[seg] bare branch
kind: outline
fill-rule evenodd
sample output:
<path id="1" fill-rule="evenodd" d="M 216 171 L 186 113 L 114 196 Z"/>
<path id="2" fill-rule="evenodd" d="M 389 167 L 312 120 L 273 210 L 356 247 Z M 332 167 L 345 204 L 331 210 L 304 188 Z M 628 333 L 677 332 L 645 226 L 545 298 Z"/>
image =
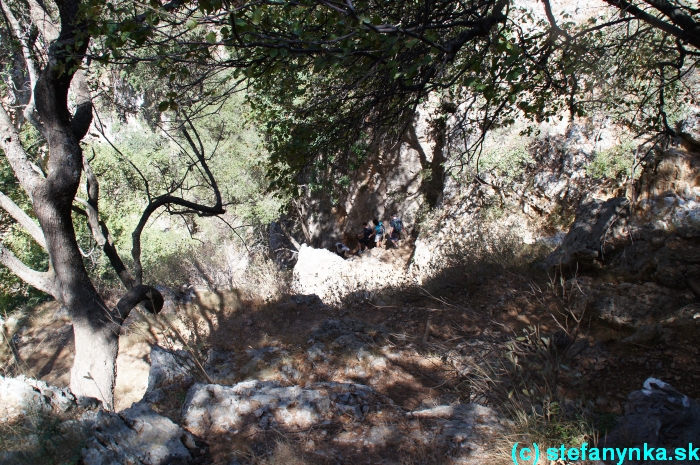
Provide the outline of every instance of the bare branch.
<path id="1" fill-rule="evenodd" d="M 151 313 L 158 314 L 164 305 L 164 299 L 161 293 L 156 289 L 150 286 L 142 285 L 137 285 L 130 289 L 119 301 L 115 309 L 120 323 L 126 319 L 133 308 L 140 303 L 144 302 L 146 309 Z"/>
<path id="2" fill-rule="evenodd" d="M 9 270 L 26 283 L 58 299 L 55 283 L 55 276 L 53 272 L 40 272 L 30 268 L 17 258 L 15 254 L 0 243 L 0 263 L 6 266 Z"/>
<path id="3" fill-rule="evenodd" d="M 0 4 L 17 39 L 21 45 L 22 51 L 30 81 L 30 97 L 22 115 L 43 134 L 43 126 L 34 113 L 36 105 L 34 91 L 38 78 L 38 73 L 36 64 L 32 55 L 31 46 L 18 21 L 5 1 L 6 0 L 0 0 Z"/>
<path id="4" fill-rule="evenodd" d="M 76 197 L 75 200 L 84 205 L 88 223 L 94 239 L 102 249 L 110 261 L 110 263 L 124 285 L 127 289 L 131 289 L 135 284 L 134 278 L 128 270 L 120 257 L 110 233 L 105 223 L 99 219 L 98 201 L 99 197 L 99 186 L 98 181 L 86 157 L 84 157 L 83 166 L 87 181 L 88 201 Z"/>
<path id="5" fill-rule="evenodd" d="M 212 207 L 199 204 L 177 197 L 169 195 L 166 195 L 155 198 L 144 211 L 138 224 L 132 234 L 132 257 L 134 261 L 134 273 L 137 284 L 142 284 L 143 271 L 141 263 L 141 235 L 144 228 L 150 217 L 160 206 L 178 205 L 187 209 L 178 213 L 193 213 L 202 216 L 217 216 L 225 213 L 224 209 L 220 204 Z"/>
<path id="6" fill-rule="evenodd" d="M 45 249 L 46 249 L 46 241 L 43 232 L 38 224 L 23 210 L 7 196 L 2 192 L 0 192 L 0 207 L 4 209 L 9 214 L 30 234 L 35 241 Z"/>
<path id="7" fill-rule="evenodd" d="M 19 134 L 5 108 L 0 104 L 0 145 L 18 180 L 26 192 L 32 197 L 36 189 L 40 186 L 43 181 L 41 177 L 34 170 L 28 156 L 21 144 Z"/>
<path id="8" fill-rule="evenodd" d="M 605 0 L 605 2 L 619 9 L 652 26 L 670 34 L 679 39 L 686 41 L 700 50 L 700 33 L 697 28 L 697 24 L 693 22 L 693 24 L 689 24 L 685 21 L 681 22 L 683 28 L 677 26 L 667 22 L 641 9 L 635 5 L 625 0 Z M 661 2 L 653 2 L 656 3 L 663 3 Z"/>

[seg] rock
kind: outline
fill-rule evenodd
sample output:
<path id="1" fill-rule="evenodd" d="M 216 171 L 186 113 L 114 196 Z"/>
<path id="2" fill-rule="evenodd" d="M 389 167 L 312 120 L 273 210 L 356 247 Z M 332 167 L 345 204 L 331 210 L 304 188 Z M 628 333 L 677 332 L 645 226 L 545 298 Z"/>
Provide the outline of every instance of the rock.
<path id="1" fill-rule="evenodd" d="M 12 423 L 30 414 L 50 411 L 51 409 L 48 401 L 38 390 L 21 380 L 13 378 L 8 378 L 0 377 L 0 421 L 4 423 Z"/>
<path id="2" fill-rule="evenodd" d="M 679 123 L 679 133 L 682 138 L 689 143 L 697 147 L 700 147 L 700 111 L 696 110 Z"/>
<path id="3" fill-rule="evenodd" d="M 671 330 L 667 328 L 663 328 L 658 324 L 656 325 L 644 325 L 639 327 L 635 333 L 622 340 L 623 343 L 644 344 L 652 344 L 663 341 L 667 343 L 671 335 Z"/>
<path id="4" fill-rule="evenodd" d="M 547 266 L 552 267 L 559 266 L 574 267 L 578 264 L 584 266 L 590 265 L 595 261 L 602 261 L 606 255 L 619 248 L 619 242 L 625 241 L 627 221 L 629 214 L 629 201 L 622 196 L 605 201 L 596 199 L 583 203 L 578 207 L 575 220 L 563 242 L 559 247 L 547 257 L 546 262 Z"/>
<path id="5" fill-rule="evenodd" d="M 306 351 L 308 357 L 310 361 L 317 361 L 325 357 L 325 353 L 324 352 L 325 348 L 325 344 L 318 342 L 320 343 L 316 343 Z"/>
<path id="6" fill-rule="evenodd" d="M 76 398 L 68 388 L 61 388 L 47 384 L 46 382 L 26 377 L 22 375 L 16 379 L 23 381 L 37 390 L 48 400 L 52 407 L 53 407 L 60 411 L 66 411 L 76 406 Z"/>
<path id="7" fill-rule="evenodd" d="M 339 350 L 342 352 L 353 352 L 357 354 L 361 353 L 367 353 L 369 346 L 366 342 L 360 339 L 357 335 L 353 334 L 347 334 L 349 335 L 344 335 L 337 338 L 331 343 L 331 348 Z"/>
<path id="8" fill-rule="evenodd" d="M 310 333 L 310 337 L 315 340 L 336 340 L 343 336 L 354 336 L 357 334 L 364 334 L 370 337 L 382 336 L 388 334 L 388 330 L 382 326 L 369 324 L 365 322 L 348 318 L 330 319 L 323 321 L 319 327 Z"/>
<path id="9" fill-rule="evenodd" d="M 16 378 L 7 378 L 0 376 L 0 422 L 11 423 L 29 415 L 43 413 L 48 413 L 55 409 L 60 412 L 66 411 L 76 406 L 76 399 L 68 389 L 51 386 L 44 382 L 20 375 Z"/>
<path id="10" fill-rule="evenodd" d="M 151 367 L 149 372 L 147 392 L 178 382 L 187 381 L 192 378 L 196 371 L 195 366 L 187 352 L 182 350 L 171 351 L 154 344 L 151 349 L 150 360 L 151 358 Z"/>
<path id="11" fill-rule="evenodd" d="M 282 386 L 275 382 L 252 380 L 229 386 L 197 384 L 190 388 L 183 409 L 183 424 L 190 432 L 202 438 L 210 438 L 214 435 L 233 434 L 248 426 L 256 426 L 263 428 L 275 425 L 280 428 L 305 429 L 328 420 L 336 419 L 343 414 L 349 414 L 361 419 L 363 415 L 359 399 L 375 395 L 373 389 L 362 385 L 338 383 L 309 383 L 307 387 L 293 386 Z"/>
<path id="12" fill-rule="evenodd" d="M 623 283 L 618 284 L 600 283 L 590 278 L 576 278 L 576 286 L 582 291 L 576 294 L 574 307 L 578 309 L 585 308 L 590 315 L 618 328 L 637 328 L 643 325 L 652 325 L 657 324 L 670 318 L 694 300 L 694 295 L 680 292 L 649 282 L 641 284 Z"/>
<path id="13" fill-rule="evenodd" d="M 151 391 L 147 391 L 143 397 L 143 401 L 147 403 L 157 403 L 162 401 L 166 398 L 165 393 L 162 388 L 158 388 Z"/>
<path id="14" fill-rule="evenodd" d="M 406 273 L 408 254 L 401 255 L 395 250 L 374 249 L 370 252 L 363 254 L 362 258 L 354 257 L 345 260 L 334 253 L 324 249 L 315 249 L 302 244 L 299 251 L 297 263 L 294 267 L 293 274 L 292 290 L 300 294 L 315 294 L 327 305 L 339 304 L 344 299 L 349 298 L 359 301 L 364 301 L 366 293 L 371 293 L 389 286 L 399 286 L 408 280 Z M 376 278 L 381 275 L 381 279 Z"/>
<path id="15" fill-rule="evenodd" d="M 209 377 L 214 383 L 225 384 L 236 376 L 235 365 L 235 353 L 232 351 L 222 351 L 214 349 L 210 349 L 207 355 L 207 358 L 204 364 L 204 367 Z"/>
<path id="16" fill-rule="evenodd" d="M 490 453 L 487 445 L 489 440 L 505 432 L 504 424 L 505 420 L 493 409 L 476 404 L 468 404 L 442 405 L 432 408 L 410 412 L 409 416 L 423 421 L 432 420 L 438 427 L 438 440 L 458 445 L 455 455 L 459 463 L 484 463 L 483 458 L 488 457 Z"/>
<path id="17" fill-rule="evenodd" d="M 137 403 L 118 414 L 102 411 L 98 413 L 94 426 L 94 435 L 87 442 L 82 452 L 83 464 L 88 465 L 117 465 L 126 464 L 161 465 L 165 464 L 180 465 L 190 463 L 192 459 L 183 442 L 187 432 L 167 418 L 156 413 L 146 403 Z"/>
<path id="18" fill-rule="evenodd" d="M 655 448 L 665 448 L 668 457 L 672 457 L 675 447 L 687 448 L 689 443 L 697 443 L 700 436 L 700 405 L 696 400 L 690 399 L 676 390 L 670 385 L 658 379 L 650 378 L 644 382 L 642 390 L 633 392 L 627 397 L 629 401 L 625 407 L 625 414 L 620 420 L 615 428 L 606 436 L 599 447 L 640 447 L 645 444 Z M 673 461 L 680 464 L 690 464 L 692 461 Z M 627 461 L 624 463 L 635 464 L 642 463 L 635 461 Z"/>

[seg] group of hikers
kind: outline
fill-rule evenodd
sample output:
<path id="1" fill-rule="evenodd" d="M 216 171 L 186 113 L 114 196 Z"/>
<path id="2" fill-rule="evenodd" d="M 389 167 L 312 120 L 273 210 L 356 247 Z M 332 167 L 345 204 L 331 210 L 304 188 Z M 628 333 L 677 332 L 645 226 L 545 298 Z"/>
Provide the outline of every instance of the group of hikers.
<path id="1" fill-rule="evenodd" d="M 402 221 L 397 215 L 393 215 L 389 223 L 389 227 L 388 232 L 383 222 L 375 218 L 373 221 L 373 227 L 370 227 L 369 222 L 364 222 L 362 232 L 358 235 L 359 241 L 359 249 L 357 253 L 359 256 L 373 244 L 377 247 L 384 247 L 387 242 L 397 248 L 402 237 L 403 225 Z M 339 241 L 336 245 L 336 250 L 337 254 L 344 258 L 346 253 L 351 251 L 345 244 Z"/>

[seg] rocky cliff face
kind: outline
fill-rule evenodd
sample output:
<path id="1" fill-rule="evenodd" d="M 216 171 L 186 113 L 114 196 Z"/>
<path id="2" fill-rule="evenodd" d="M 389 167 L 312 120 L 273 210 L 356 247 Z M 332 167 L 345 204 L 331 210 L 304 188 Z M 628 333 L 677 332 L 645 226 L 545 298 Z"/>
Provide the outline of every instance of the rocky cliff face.
<path id="1" fill-rule="evenodd" d="M 343 193 L 334 205 L 326 191 L 318 195 L 309 194 L 297 204 L 305 224 L 303 228 L 307 243 L 318 248 L 330 248 L 336 241 L 343 240 L 352 245 L 357 243 L 356 236 L 365 221 L 371 222 L 375 218 L 388 221 L 391 215 L 396 213 L 400 215 L 409 233 L 415 225 L 419 213 L 424 206 L 435 206 L 442 194 L 444 174 L 443 169 L 443 143 L 439 120 L 431 108 L 423 108 L 398 146 L 374 149 L 365 165 L 356 173 L 356 177 L 347 192 Z"/>

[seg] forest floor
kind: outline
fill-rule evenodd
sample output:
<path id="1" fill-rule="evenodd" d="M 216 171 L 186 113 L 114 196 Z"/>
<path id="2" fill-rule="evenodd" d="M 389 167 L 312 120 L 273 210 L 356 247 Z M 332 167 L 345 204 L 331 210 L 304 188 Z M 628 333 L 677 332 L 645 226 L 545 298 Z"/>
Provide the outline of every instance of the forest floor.
<path id="1" fill-rule="evenodd" d="M 532 334 L 553 341 L 562 337 L 565 321 L 555 287 L 547 288 L 548 278 L 533 279 L 506 271 L 488 272 L 471 281 L 454 276 L 428 288 L 415 286 L 388 293 L 381 300 L 330 307 L 312 298 L 288 295 L 271 302 L 243 299 L 235 292 L 200 292 L 194 301 L 155 318 L 134 312 L 121 334 L 116 393 L 118 411 L 143 398 L 148 382 L 150 347 L 154 343 L 173 348 L 185 347 L 203 363 L 212 350 L 232 354 L 227 360 L 231 367 L 216 383 L 229 385 L 249 379 L 274 380 L 287 385 L 326 381 L 366 384 L 406 411 L 458 403 L 478 402 L 492 407 L 514 420 L 522 409 L 536 430 L 526 431 L 546 442 L 594 440 L 604 434 L 622 413 L 626 396 L 650 377 L 662 379 L 693 399 L 700 397 L 700 377 L 698 325 L 675 327 L 671 338 L 651 344 L 621 343 L 628 334 L 584 319 L 579 327 L 574 354 L 562 359 L 539 355 Z M 73 344 L 70 320 L 58 313 L 56 303 L 44 303 L 28 315 L 17 344 L 24 373 L 59 386 L 68 386 Z M 370 329 L 361 334 L 361 345 L 372 353 L 370 362 L 330 343 L 318 345 L 322 336 L 313 333 L 328 320 L 362 322 Z M 503 360 L 508 350 L 519 356 L 529 384 L 521 385 L 518 379 L 508 379 L 509 369 L 495 374 L 504 378 L 489 381 L 473 369 L 486 360 Z M 253 447 L 249 444 L 232 444 L 261 463 L 271 463 L 300 449 L 295 443 L 274 438 L 270 447 Z M 188 386 L 181 386 L 155 408 L 178 423 Z M 203 463 L 227 463 L 231 450 L 209 444 L 204 450 Z M 537 393 L 511 398 L 488 390 L 517 389 L 535 387 Z M 404 445 L 405 464 L 427 453 Z M 380 458 L 358 452 L 352 463 L 379 463 Z M 496 446 L 488 458 L 498 463 L 505 459 Z M 554 377 L 543 373 L 541 364 L 553 363 Z M 552 398 L 561 399 L 565 407 L 551 408 Z M 435 457 L 424 463 L 451 463 Z M 277 453 L 277 459 L 262 460 Z M 313 458 L 298 463 L 315 463 Z M 322 354 L 310 355 L 314 349 Z"/>

